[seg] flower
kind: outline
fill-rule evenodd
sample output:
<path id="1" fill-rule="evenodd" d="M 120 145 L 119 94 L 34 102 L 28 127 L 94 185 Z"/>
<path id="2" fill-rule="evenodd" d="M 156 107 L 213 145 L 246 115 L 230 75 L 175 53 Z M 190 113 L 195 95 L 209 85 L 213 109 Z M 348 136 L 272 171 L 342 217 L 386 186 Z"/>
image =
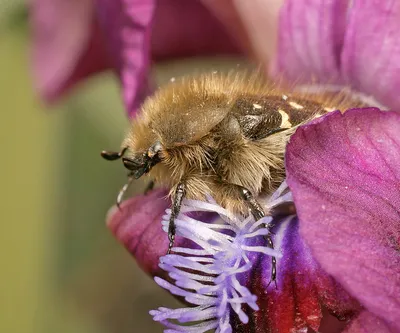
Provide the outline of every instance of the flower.
<path id="1" fill-rule="evenodd" d="M 318 331 L 324 308 L 341 319 L 350 320 L 349 332 L 359 332 L 366 324 L 398 330 L 400 306 L 397 296 L 400 291 L 400 217 L 400 195 L 397 166 L 400 155 L 400 140 L 398 135 L 400 128 L 400 116 L 397 112 L 383 111 L 373 108 L 349 110 L 345 113 L 333 112 L 299 128 L 293 136 L 288 146 L 286 157 L 288 184 L 292 192 L 298 215 L 285 227 L 280 249 L 282 256 L 278 263 L 277 277 L 278 289 L 268 286 L 270 261 L 268 256 L 261 254 L 253 254 L 251 262 L 252 266 L 239 283 L 257 297 L 258 311 L 246 311 L 250 322 L 246 325 L 232 315 L 230 322 L 235 332 L 289 332 L 309 327 Z M 123 209 L 110 215 L 108 225 L 114 233 L 128 248 L 142 267 L 151 274 L 166 279 L 165 272 L 157 266 L 159 258 L 166 253 L 168 239 L 158 226 L 169 203 L 164 198 L 165 192 L 158 190 L 145 197 L 133 198 L 123 203 Z M 167 271 L 176 274 L 179 269 L 179 260 L 168 259 Z M 186 226 L 182 222 L 186 237 L 192 240 L 198 240 L 198 234 L 190 235 L 186 231 L 194 231 L 193 225 Z M 193 244 L 178 236 L 176 246 L 193 248 Z M 163 310 L 164 319 L 180 313 L 173 310 Z M 197 220 L 206 221 L 212 220 L 211 215 L 201 216 L 199 212 Z M 364 312 L 357 317 L 360 303 Z M 173 288 L 170 282 L 165 287 Z"/>
<path id="2" fill-rule="evenodd" d="M 400 308 L 397 296 L 400 292 L 399 251 L 400 246 L 398 170 L 399 160 L 399 115 L 395 112 L 382 112 L 376 109 L 349 110 L 344 115 L 333 113 L 298 129 L 289 144 L 286 156 L 288 184 L 293 194 L 298 216 L 288 229 L 283 247 L 289 261 L 277 272 L 286 287 L 281 292 L 271 290 L 265 295 L 266 288 L 259 288 L 260 282 L 265 280 L 260 267 L 269 261 L 254 263 L 251 271 L 258 286 L 247 287 L 251 293 L 257 294 L 260 310 L 251 317 L 248 326 L 264 332 L 274 329 L 279 332 L 288 332 L 297 325 L 296 318 L 303 318 L 309 327 L 318 328 L 321 317 L 321 303 L 337 315 L 350 315 L 357 307 L 347 293 L 354 297 L 363 307 L 363 311 L 346 328 L 351 332 L 375 331 L 380 332 L 400 331 Z M 221 2 L 203 0 L 203 4 L 223 23 L 231 35 L 236 35 L 246 54 L 250 54 L 269 67 L 273 75 L 283 75 L 290 80 L 346 85 L 375 97 L 382 103 L 395 109 L 400 107 L 400 99 L 397 89 L 399 77 L 399 44 L 400 32 L 398 20 L 400 5 L 397 1 L 360 1 L 287 0 L 280 9 L 281 1 L 259 0 L 252 7 L 239 1 Z M 157 59 L 171 56 L 237 50 L 220 28 L 215 32 L 205 29 L 217 23 L 197 0 L 183 6 L 184 0 L 154 2 L 121 0 L 110 2 L 99 0 L 94 7 L 92 1 L 35 0 L 32 5 L 37 86 L 47 99 L 54 100 L 67 88 L 91 73 L 113 67 L 119 75 L 128 114 L 132 116 L 147 92 L 147 73 L 151 57 Z M 166 191 L 156 190 L 146 196 L 139 196 L 124 203 L 122 212 L 112 211 L 107 222 L 115 235 L 129 249 L 143 269 L 151 274 L 164 277 L 165 273 L 158 266 L 159 257 L 165 254 L 168 240 L 159 228 L 159 222 L 169 203 L 164 198 Z M 279 26 L 276 51 L 265 34 L 268 30 L 275 36 L 276 22 Z M 182 247 L 191 246 L 187 239 L 177 237 L 176 245 Z M 165 8 L 170 15 L 180 18 L 166 23 Z M 246 330 L 240 323 L 234 323 L 235 331 Z M 168 34 L 170 22 L 174 22 L 172 33 Z M 174 38 L 158 38 L 163 33 Z M 170 44 L 180 36 L 180 43 Z M 297 267 L 304 269 L 297 274 Z"/>
<path id="3" fill-rule="evenodd" d="M 252 217 L 245 219 L 230 215 L 223 208 L 213 204 L 190 200 L 186 200 L 181 212 L 187 213 L 197 213 L 197 219 L 181 214 L 176 221 L 178 235 L 192 241 L 188 244 L 174 248 L 174 254 L 161 257 L 159 268 L 169 273 L 169 278 L 176 280 L 175 285 L 163 279 L 156 277 L 156 282 L 171 293 L 184 298 L 186 302 L 197 306 L 173 310 L 162 308 L 150 312 L 156 320 L 161 322 L 168 328 L 167 332 L 186 332 L 187 328 L 166 320 L 176 319 L 182 323 L 200 322 L 190 327 L 192 332 L 204 332 L 215 327 L 220 332 L 230 332 L 232 324 L 235 332 L 269 331 L 288 332 L 293 329 L 300 331 L 310 327 L 317 330 L 321 319 L 321 304 L 344 319 L 351 317 L 359 308 L 358 303 L 350 297 L 328 276 L 323 272 L 312 258 L 307 247 L 298 236 L 298 220 L 292 215 L 280 221 L 268 217 L 255 223 Z M 114 216 L 108 224 L 119 238 L 128 234 L 130 238 L 125 238 L 125 245 L 137 244 L 136 239 L 147 235 L 138 233 L 132 234 L 136 224 L 123 222 Z M 266 211 L 280 204 L 292 201 L 291 193 L 286 191 L 288 186 L 284 183 L 264 205 Z M 267 229 L 259 227 L 266 223 L 278 223 L 274 229 L 275 252 L 265 246 L 265 240 L 262 236 L 267 234 Z M 272 253 L 278 258 L 277 285 L 270 285 L 271 274 L 270 269 Z M 211 212 L 218 213 L 220 217 L 218 224 L 214 217 L 212 224 L 203 222 L 198 219 L 210 220 L 209 216 L 205 218 L 198 212 Z M 167 231 L 170 209 L 163 217 L 163 230 Z M 148 224 L 153 230 L 150 237 L 154 237 L 154 220 Z M 246 304 L 249 306 L 246 312 L 241 307 Z M 294 293 L 299 300 L 294 300 Z"/>

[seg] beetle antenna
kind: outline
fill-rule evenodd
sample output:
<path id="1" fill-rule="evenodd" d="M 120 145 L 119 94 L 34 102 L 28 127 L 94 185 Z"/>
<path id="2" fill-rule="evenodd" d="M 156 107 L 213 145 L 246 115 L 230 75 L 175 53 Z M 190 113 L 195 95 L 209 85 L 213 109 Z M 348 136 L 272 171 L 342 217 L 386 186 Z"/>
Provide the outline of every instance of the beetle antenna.
<path id="1" fill-rule="evenodd" d="M 113 161 L 121 158 L 124 154 L 128 148 L 129 147 L 124 147 L 120 152 L 104 151 L 101 152 L 101 156 L 105 159 L 111 161 Z"/>

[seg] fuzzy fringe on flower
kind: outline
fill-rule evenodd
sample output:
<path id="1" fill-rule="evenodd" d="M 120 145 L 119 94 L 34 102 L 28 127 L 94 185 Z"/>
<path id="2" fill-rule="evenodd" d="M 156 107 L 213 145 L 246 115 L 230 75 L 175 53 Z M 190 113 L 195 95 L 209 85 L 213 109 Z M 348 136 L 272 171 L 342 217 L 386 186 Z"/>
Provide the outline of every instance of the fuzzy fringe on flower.
<path id="1" fill-rule="evenodd" d="M 243 284 L 242 280 L 245 273 L 252 269 L 252 263 L 248 256 L 251 252 L 269 256 L 281 257 L 280 246 L 281 238 L 278 231 L 276 237 L 275 250 L 259 244 L 265 244 L 262 238 L 270 232 L 263 226 L 273 221 L 271 217 L 266 217 L 256 222 L 252 216 L 245 218 L 234 216 L 209 198 L 208 202 L 185 200 L 181 209 L 181 213 L 175 221 L 177 234 L 191 241 L 197 245 L 197 249 L 177 247 L 173 248 L 173 253 L 160 258 L 160 267 L 167 272 L 170 278 L 176 282 L 172 283 L 158 277 L 155 278 L 156 283 L 168 290 L 173 294 L 181 297 L 194 306 L 177 309 L 170 309 L 161 307 L 150 312 L 154 320 L 163 323 L 167 328 L 166 333 L 186 332 L 201 333 L 213 329 L 218 333 L 226 333 L 231 332 L 230 315 L 236 314 L 242 323 L 247 323 L 249 319 L 243 309 L 243 305 L 247 304 L 253 311 L 258 311 L 257 298 Z M 287 191 L 287 186 L 284 182 L 266 203 L 265 207 L 266 211 L 279 204 L 292 201 L 291 193 Z M 208 223 L 200 221 L 188 216 L 187 212 L 216 212 L 221 217 L 216 223 Z M 169 208 L 162 220 L 163 230 L 167 232 L 170 214 Z M 190 326 L 180 325 L 190 323 Z"/>

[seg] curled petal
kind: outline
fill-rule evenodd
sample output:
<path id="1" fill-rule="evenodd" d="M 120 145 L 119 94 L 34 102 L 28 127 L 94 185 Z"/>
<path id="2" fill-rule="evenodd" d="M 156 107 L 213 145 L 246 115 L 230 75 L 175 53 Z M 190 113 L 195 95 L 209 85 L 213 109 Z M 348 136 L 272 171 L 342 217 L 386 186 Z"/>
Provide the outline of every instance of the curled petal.
<path id="1" fill-rule="evenodd" d="M 318 119 L 311 124 L 300 127 L 292 137 L 287 149 L 286 160 L 288 183 L 293 193 L 300 222 L 300 233 L 323 268 L 339 282 L 371 312 L 388 323 L 400 329 L 400 235 L 400 135 L 400 115 L 395 112 L 387 112 L 372 108 L 350 110 L 343 114 L 337 111 Z"/>
<path id="2" fill-rule="evenodd" d="M 129 116 L 133 116 L 149 91 L 147 79 L 150 59 L 150 46 L 151 28 L 153 21 L 155 7 L 156 5 L 154 0 L 137 3 L 127 0 L 118 0 L 112 1 L 102 0 L 98 0 L 97 13 L 103 34 L 107 50 L 120 77 L 123 91 L 123 97 L 127 111 Z"/>
<path id="3" fill-rule="evenodd" d="M 159 257 L 166 253 L 168 246 L 168 240 L 161 228 L 160 221 L 170 203 L 166 197 L 167 191 L 157 189 L 146 195 L 141 195 L 123 202 L 120 210 L 114 206 L 108 215 L 107 225 L 115 236 L 127 249 L 135 258 L 143 270 L 154 276 L 159 269 L 158 265 L 159 261 Z"/>
<path id="4" fill-rule="evenodd" d="M 156 189 L 145 195 L 140 195 L 123 202 L 120 210 L 115 206 L 111 208 L 107 218 L 107 225 L 114 235 L 135 258 L 141 268 L 147 273 L 151 275 L 160 275 L 159 258 L 167 253 L 169 242 L 168 237 L 162 229 L 161 222 L 165 213 L 166 209 L 170 207 L 170 199 L 167 197 L 168 191 L 161 189 Z M 190 244 L 177 234 L 174 245 L 178 247 L 189 247 Z M 214 217 L 210 214 L 192 214 L 192 216 L 207 221 L 211 221 Z"/>
<path id="5" fill-rule="evenodd" d="M 238 49 L 234 42 L 227 35 L 219 23 L 198 1 L 166 0 L 157 2 L 153 0 L 138 3 L 128 0 L 118 0 L 114 1 L 98 0 L 97 13 L 102 29 L 106 46 L 115 67 L 120 77 L 125 105 L 129 116 L 133 117 L 146 96 L 150 93 L 148 74 L 151 58 L 158 60 L 173 57 L 220 53 L 237 53 Z"/>

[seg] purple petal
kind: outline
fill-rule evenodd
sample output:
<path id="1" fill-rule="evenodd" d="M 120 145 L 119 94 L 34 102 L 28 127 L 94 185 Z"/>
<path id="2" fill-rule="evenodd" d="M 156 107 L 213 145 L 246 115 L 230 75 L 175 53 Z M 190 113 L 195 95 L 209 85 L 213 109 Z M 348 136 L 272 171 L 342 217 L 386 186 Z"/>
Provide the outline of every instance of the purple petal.
<path id="1" fill-rule="evenodd" d="M 121 80 L 125 105 L 129 116 L 133 116 L 149 91 L 147 79 L 149 66 L 150 52 L 150 37 L 155 7 L 155 1 L 152 0 L 135 2 L 130 0 L 116 0 L 112 1 L 104 0 L 98 0 L 97 11 L 107 49 L 113 61 Z"/>
<path id="2" fill-rule="evenodd" d="M 287 149 L 286 160 L 288 183 L 293 193 L 300 221 L 300 233 L 312 250 L 315 257 L 325 270 L 339 282 L 370 311 L 400 329 L 400 227 L 400 129 L 400 113 L 380 111 L 374 108 L 349 110 L 344 115 L 337 111 L 320 118 L 309 125 L 300 127 L 292 137 Z"/>
<path id="3" fill-rule="evenodd" d="M 372 332 L 387 333 L 394 333 L 399 332 L 394 327 L 390 326 L 381 319 L 370 312 L 364 310 L 349 326 L 344 333 L 368 333 Z"/>
<path id="4" fill-rule="evenodd" d="M 348 27 L 346 31 L 345 41 L 341 58 L 342 64 L 342 73 L 344 78 L 353 86 L 359 90 L 373 95 L 383 103 L 388 106 L 394 108 L 400 107 L 400 98 L 397 87 L 400 85 L 400 2 L 395 0 L 384 1 L 376 0 L 366 1 L 358 0 L 353 2 L 351 11 L 348 18 Z"/>
<path id="5" fill-rule="evenodd" d="M 39 93 L 48 101 L 53 101 L 77 81 L 95 72 L 100 71 L 108 67 L 109 63 L 101 44 L 98 27 L 93 17 L 93 5 L 91 0 L 33 0 L 30 6 L 31 24 L 33 35 L 32 49 L 34 81 Z"/>

